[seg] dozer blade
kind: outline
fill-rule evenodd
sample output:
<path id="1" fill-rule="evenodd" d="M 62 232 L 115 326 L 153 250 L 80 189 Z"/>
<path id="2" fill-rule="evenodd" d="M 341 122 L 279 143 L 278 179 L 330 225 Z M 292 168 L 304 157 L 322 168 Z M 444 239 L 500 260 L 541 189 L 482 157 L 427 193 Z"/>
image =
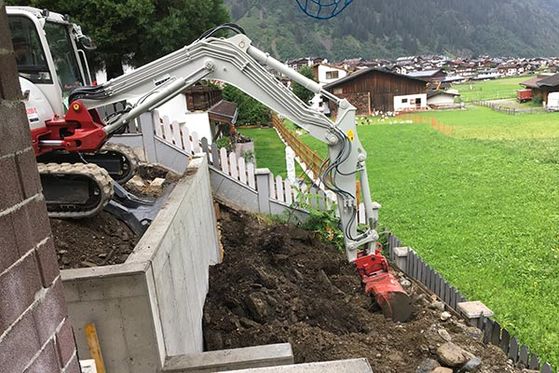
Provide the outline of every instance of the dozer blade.
<path id="1" fill-rule="evenodd" d="M 408 321 L 412 313 L 411 300 L 398 281 L 389 271 L 389 266 L 387 261 L 378 248 L 374 254 L 362 254 L 354 262 L 365 289 L 366 294 L 373 296 L 376 302 L 382 310 L 385 317 L 389 318 L 397 322 L 403 322 Z"/>

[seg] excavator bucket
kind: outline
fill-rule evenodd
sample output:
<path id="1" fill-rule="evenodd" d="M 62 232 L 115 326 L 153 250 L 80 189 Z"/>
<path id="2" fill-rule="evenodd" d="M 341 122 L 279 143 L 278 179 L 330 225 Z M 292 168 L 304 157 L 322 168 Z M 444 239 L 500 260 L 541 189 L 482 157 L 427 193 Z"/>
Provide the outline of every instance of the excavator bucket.
<path id="1" fill-rule="evenodd" d="M 381 250 L 378 247 L 374 254 L 363 253 L 354 262 L 365 289 L 366 294 L 371 295 L 382 310 L 385 317 L 389 318 L 397 322 L 403 322 L 408 321 L 411 316 L 412 311 L 411 302 L 409 297 L 393 274 L 389 270 L 389 266 L 385 257 L 381 254 Z"/>

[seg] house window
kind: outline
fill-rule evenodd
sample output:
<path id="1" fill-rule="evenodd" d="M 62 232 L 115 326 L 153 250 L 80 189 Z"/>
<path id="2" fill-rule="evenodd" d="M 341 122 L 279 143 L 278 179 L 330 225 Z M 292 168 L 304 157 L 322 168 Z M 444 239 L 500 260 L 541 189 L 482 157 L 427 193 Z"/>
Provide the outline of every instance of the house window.
<path id="1" fill-rule="evenodd" d="M 407 98 L 403 98 L 405 99 L 402 99 L 402 104 L 408 103 L 408 99 Z"/>
<path id="2" fill-rule="evenodd" d="M 334 92 L 332 93 L 336 94 L 334 95 L 341 94 L 343 93 L 343 89 L 341 88 L 334 88 Z"/>
<path id="3" fill-rule="evenodd" d="M 326 74 L 326 78 L 329 79 L 338 79 L 339 75 L 339 72 L 337 71 L 327 71 Z"/>

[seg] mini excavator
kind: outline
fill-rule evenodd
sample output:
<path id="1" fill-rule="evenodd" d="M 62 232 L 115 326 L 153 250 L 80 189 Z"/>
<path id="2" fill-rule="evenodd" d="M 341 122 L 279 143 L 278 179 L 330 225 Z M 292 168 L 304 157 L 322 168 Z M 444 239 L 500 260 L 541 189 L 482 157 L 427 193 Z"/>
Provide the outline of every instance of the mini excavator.
<path id="1" fill-rule="evenodd" d="M 233 24 L 224 24 L 206 32 L 191 44 L 101 85 L 86 85 L 91 83 L 84 54 L 75 46 L 79 43 L 86 48 L 91 43 L 78 27 L 59 14 L 27 7 L 7 7 L 17 56 L 20 42 L 25 50 L 17 59 L 31 131 L 33 145 L 38 161 L 49 213 L 65 217 L 92 215 L 100 210 L 112 196 L 110 185 L 111 176 L 122 182 L 134 173 L 134 161 L 121 149 L 106 146 L 107 140 L 141 115 L 158 107 L 199 81 L 216 80 L 235 86 L 292 122 L 320 141 L 328 145 L 329 159 L 322 168 L 320 178 L 325 187 L 336 194 L 347 259 L 355 265 L 367 294 L 372 295 L 386 316 L 396 321 L 406 321 L 411 315 L 410 300 L 391 271 L 377 243 L 379 237 L 374 228 L 372 202 L 365 162 L 367 155 L 359 140 L 355 120 L 356 109 L 347 100 L 339 98 L 254 46 L 241 27 Z M 335 122 L 307 106 L 275 77 L 279 73 L 315 93 L 320 94 L 338 108 Z M 363 233 L 357 231 L 357 179 L 361 185 L 361 192 L 369 225 Z M 128 102 L 125 107 L 106 118 L 101 118 L 98 109 L 118 102 Z M 216 33 L 226 31 L 233 35 L 227 38 L 217 37 Z"/>

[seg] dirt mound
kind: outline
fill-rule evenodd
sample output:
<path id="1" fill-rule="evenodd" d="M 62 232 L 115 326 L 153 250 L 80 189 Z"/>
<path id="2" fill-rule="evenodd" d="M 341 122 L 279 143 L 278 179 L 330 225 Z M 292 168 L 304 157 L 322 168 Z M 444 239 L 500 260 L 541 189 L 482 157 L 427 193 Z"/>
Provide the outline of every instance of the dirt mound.
<path id="1" fill-rule="evenodd" d="M 210 291 L 206 301 L 204 317 L 205 342 L 208 350 L 243 347 L 270 343 L 291 342 L 297 363 L 362 357 L 367 357 L 375 372 L 413 372 L 428 358 L 437 359 L 436 350 L 450 338 L 454 343 L 482 360 L 482 372 L 519 372 L 506 363 L 505 355 L 498 348 L 480 343 L 481 334 L 477 329 L 468 327 L 454 317 L 444 323 L 440 318 L 442 310 L 430 309 L 432 300 L 413 285 L 410 290 L 414 300 L 414 316 L 412 321 L 405 324 L 393 323 L 374 310 L 370 298 L 364 295 L 357 275 L 342 253 L 315 238 L 313 234 L 293 226 L 266 223 L 252 216 L 224 210 L 221 223 L 225 256 L 223 263 L 212 268 L 210 274 Z"/>
<path id="2" fill-rule="evenodd" d="M 94 217 L 76 220 L 50 219 L 55 246 L 57 252 L 59 265 L 61 269 L 88 267 L 123 263 L 134 248 L 139 238 L 130 230 L 126 224 L 107 212 L 103 211 Z"/>

